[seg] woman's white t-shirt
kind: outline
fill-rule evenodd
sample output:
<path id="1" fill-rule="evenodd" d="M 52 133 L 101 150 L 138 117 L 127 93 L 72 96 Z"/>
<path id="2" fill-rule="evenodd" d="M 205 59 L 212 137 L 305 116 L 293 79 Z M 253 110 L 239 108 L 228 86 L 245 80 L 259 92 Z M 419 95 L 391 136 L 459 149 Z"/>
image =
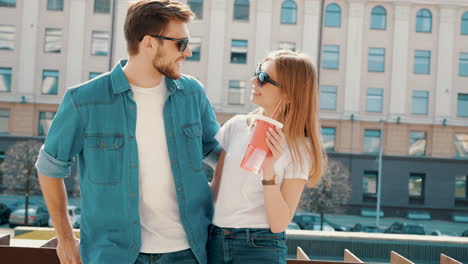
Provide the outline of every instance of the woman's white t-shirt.
<path id="1" fill-rule="evenodd" d="M 253 130 L 248 123 L 251 118 L 245 115 L 237 115 L 225 123 L 216 136 L 216 138 L 223 148 L 226 153 L 217 201 L 215 205 L 215 211 L 213 219 L 213 224 L 220 227 L 233 228 L 269 228 L 266 210 L 264 206 L 264 200 L 262 180 L 262 175 L 255 174 L 241 168 L 240 165 L 246 149 L 250 140 Z M 287 147 L 285 151 L 275 164 L 274 169 L 279 179 L 279 185 L 281 186 L 284 179 L 293 179 L 295 178 L 307 180 L 311 166 L 311 161 L 305 158 L 303 168 L 293 165 L 290 152 Z"/>

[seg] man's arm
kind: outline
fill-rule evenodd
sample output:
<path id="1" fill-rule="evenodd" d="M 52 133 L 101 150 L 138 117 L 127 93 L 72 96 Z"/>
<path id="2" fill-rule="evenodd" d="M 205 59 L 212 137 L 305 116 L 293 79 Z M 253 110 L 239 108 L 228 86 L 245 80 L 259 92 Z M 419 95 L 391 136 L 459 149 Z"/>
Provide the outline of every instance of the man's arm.
<path id="1" fill-rule="evenodd" d="M 75 238 L 71 224 L 68 217 L 67 208 L 67 204 L 68 204 L 66 191 L 63 179 L 49 177 L 39 173 L 39 180 L 44 198 L 46 202 L 51 217 L 53 222 L 58 242 L 57 251 L 61 263 L 70 263 L 74 264 L 81 263 L 79 248 L 79 241 Z"/>
<path id="2" fill-rule="evenodd" d="M 202 113 L 203 139 L 202 137 L 204 161 L 213 168 L 215 168 L 222 150 L 222 148 L 219 144 L 215 137 L 218 132 L 220 128 L 219 124 L 216 119 L 216 116 L 210 103 L 208 99 L 205 94 L 203 94 Z"/>

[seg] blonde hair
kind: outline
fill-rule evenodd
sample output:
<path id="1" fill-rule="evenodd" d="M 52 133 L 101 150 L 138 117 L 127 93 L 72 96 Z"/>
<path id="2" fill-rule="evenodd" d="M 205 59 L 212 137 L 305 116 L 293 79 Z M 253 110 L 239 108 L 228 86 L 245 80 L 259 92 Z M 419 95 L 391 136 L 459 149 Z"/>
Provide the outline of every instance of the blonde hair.
<path id="1" fill-rule="evenodd" d="M 304 166 L 305 159 L 310 159 L 312 162 L 312 166 L 309 176 L 308 186 L 313 187 L 318 183 L 323 173 L 327 158 L 324 152 L 320 130 L 319 113 L 319 95 L 316 70 L 309 56 L 305 54 L 294 52 L 287 50 L 279 50 L 271 53 L 266 57 L 265 61 L 273 61 L 276 71 L 276 81 L 282 84 L 280 88 L 282 93 L 287 99 L 283 102 L 281 107 L 276 115 L 275 119 L 284 124 L 283 130 L 286 136 L 286 140 L 292 155 L 293 162 L 293 166 Z M 258 114 L 264 111 L 260 108 L 253 112 Z M 307 143 L 307 136 L 310 140 L 310 144 Z M 302 154 L 305 148 L 307 155 Z"/>

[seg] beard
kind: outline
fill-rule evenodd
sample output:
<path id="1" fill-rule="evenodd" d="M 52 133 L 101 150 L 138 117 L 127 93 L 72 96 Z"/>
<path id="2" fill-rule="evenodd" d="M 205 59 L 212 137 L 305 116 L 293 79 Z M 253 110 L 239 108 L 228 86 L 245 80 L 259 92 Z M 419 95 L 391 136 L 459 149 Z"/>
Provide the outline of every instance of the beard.
<path id="1" fill-rule="evenodd" d="M 181 78 L 181 73 L 176 68 L 175 63 L 169 62 L 165 63 L 163 60 L 164 56 L 165 58 L 165 53 L 160 49 L 159 48 L 157 55 L 153 58 L 152 63 L 154 68 L 159 72 L 167 77 L 171 79 L 177 80 L 177 79 Z M 179 58 L 180 59 L 184 57 Z"/>

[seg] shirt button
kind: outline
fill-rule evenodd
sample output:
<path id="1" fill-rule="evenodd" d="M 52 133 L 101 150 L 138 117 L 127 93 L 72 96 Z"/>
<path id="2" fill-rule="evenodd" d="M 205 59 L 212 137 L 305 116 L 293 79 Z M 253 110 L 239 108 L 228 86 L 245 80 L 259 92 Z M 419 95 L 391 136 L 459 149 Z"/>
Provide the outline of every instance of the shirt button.
<path id="1" fill-rule="evenodd" d="M 172 135 L 171 131 L 170 133 L 169 131 L 168 136 L 171 137 Z"/>
<path id="2" fill-rule="evenodd" d="M 135 164 L 131 164 L 131 167 L 134 168 L 137 166 Z"/>
<path id="3" fill-rule="evenodd" d="M 137 221 L 133 221 L 133 224 L 137 224 L 139 222 Z"/>
<path id="4" fill-rule="evenodd" d="M 131 197 L 136 197 L 136 194 L 135 193 L 131 193 Z"/>
<path id="5" fill-rule="evenodd" d="M 173 163 L 176 164 L 177 162 L 177 160 L 173 160 Z"/>
<path id="6" fill-rule="evenodd" d="M 132 111 L 134 110 L 134 107 L 129 107 L 129 110 Z"/>
<path id="7" fill-rule="evenodd" d="M 176 189 L 180 192 L 183 190 L 181 189 L 183 188 L 179 187 Z"/>
<path id="8" fill-rule="evenodd" d="M 129 89 L 128 94 L 131 95 L 132 93 L 131 89 L 130 91 Z"/>
<path id="9" fill-rule="evenodd" d="M 137 246 L 133 246 L 133 250 L 137 250 L 139 248 Z"/>

